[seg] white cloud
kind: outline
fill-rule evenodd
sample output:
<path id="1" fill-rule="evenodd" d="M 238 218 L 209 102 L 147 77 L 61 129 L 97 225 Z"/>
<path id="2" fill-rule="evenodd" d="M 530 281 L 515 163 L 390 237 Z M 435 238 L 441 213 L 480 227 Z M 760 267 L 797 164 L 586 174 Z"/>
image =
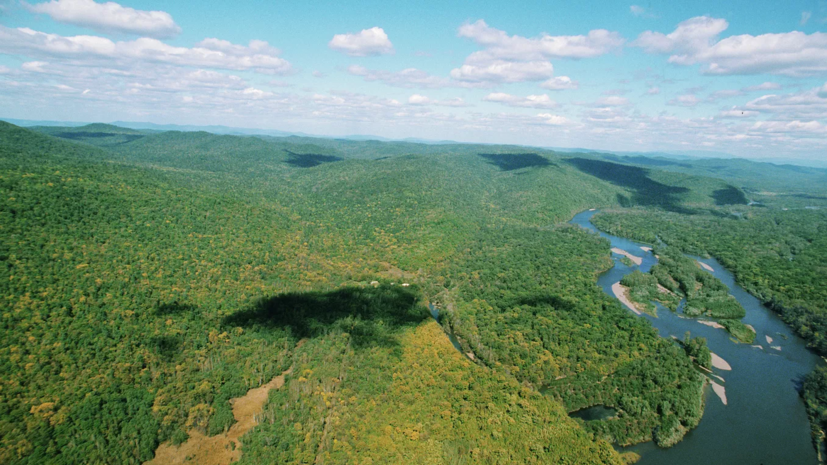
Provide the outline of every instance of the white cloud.
<path id="1" fill-rule="evenodd" d="M 624 106 L 629 105 L 630 101 L 626 98 L 617 96 L 610 96 L 608 97 L 601 98 L 596 101 L 596 105 L 601 106 L 606 106 L 610 107 L 617 106 Z"/>
<path id="2" fill-rule="evenodd" d="M 458 97 L 445 100 L 434 100 L 428 97 L 418 94 L 412 94 L 408 99 L 408 104 L 411 105 L 420 106 L 431 105 L 447 107 L 465 107 L 469 106 L 463 99 Z"/>
<path id="3" fill-rule="evenodd" d="M 660 91 L 659 87 L 649 87 L 646 92 L 647 95 L 657 95 L 661 92 Z"/>
<path id="4" fill-rule="evenodd" d="M 759 85 L 749 86 L 741 89 L 746 92 L 760 91 L 769 90 L 774 90 L 781 89 L 782 86 L 780 84 L 772 82 L 765 82 Z"/>
<path id="5" fill-rule="evenodd" d="M 547 80 L 540 84 L 540 87 L 549 90 L 557 91 L 570 89 L 574 90 L 579 88 L 579 84 L 577 81 L 573 81 L 567 76 L 558 76 Z"/>
<path id="6" fill-rule="evenodd" d="M 326 76 L 326 74 L 320 71 L 316 70 L 314 70 L 311 74 L 313 75 L 311 76 L 318 78 L 322 78 Z"/>
<path id="7" fill-rule="evenodd" d="M 538 117 L 542 119 L 545 124 L 556 126 L 564 125 L 569 123 L 569 120 L 563 116 L 546 113 L 542 113 L 537 115 Z"/>
<path id="8" fill-rule="evenodd" d="M 458 31 L 458 36 L 471 39 L 483 49 L 468 56 L 462 66 L 451 71 L 451 77 L 461 81 L 492 84 L 508 82 L 537 81 L 551 79 L 553 75 L 553 65 L 549 60 L 555 58 L 570 58 L 575 59 L 595 57 L 608 53 L 621 47 L 625 40 L 617 33 L 604 30 L 592 30 L 587 35 L 567 36 L 552 36 L 544 33 L 538 37 L 530 38 L 515 35 L 509 36 L 506 32 L 489 26 L 482 20 L 462 25 Z M 557 82 L 551 81 L 548 86 L 561 85 L 562 81 Z"/>
<path id="9" fill-rule="evenodd" d="M 38 61 L 32 61 L 30 62 L 26 62 L 21 65 L 21 69 L 28 71 L 41 73 L 46 72 L 43 68 L 45 66 L 49 63 Z"/>
<path id="10" fill-rule="evenodd" d="M 785 33 L 764 34 L 756 36 L 745 34 L 718 39 L 719 35 L 729 27 L 726 20 L 703 16 L 689 19 L 679 24 L 673 32 L 666 35 L 658 32 L 648 31 L 641 34 L 631 45 L 643 48 L 648 53 L 670 54 L 669 62 L 681 65 L 703 64 L 702 72 L 709 74 L 779 74 L 793 76 L 805 76 L 827 72 L 827 33 L 814 33 L 809 35 L 796 31 Z"/>
<path id="11" fill-rule="evenodd" d="M 624 44 L 624 40 L 618 33 L 600 29 L 590 31 L 588 35 L 566 36 L 553 36 L 544 33 L 535 38 L 528 38 L 516 35 L 510 36 L 504 31 L 488 26 L 485 21 L 479 20 L 473 23 L 467 24 L 460 27 L 458 33 L 460 37 L 469 38 L 485 49 L 472 55 L 468 59 L 502 60 L 525 61 L 547 60 L 553 58 L 588 58 L 603 55 L 617 49 Z"/>
<path id="12" fill-rule="evenodd" d="M 745 91 L 736 89 L 725 89 L 723 90 L 716 91 L 709 95 L 707 99 L 708 101 L 713 102 L 723 99 L 731 98 L 743 95 Z"/>
<path id="13" fill-rule="evenodd" d="M 547 109 L 555 108 L 558 106 L 557 102 L 550 99 L 548 95 L 544 94 L 540 95 L 529 95 L 526 97 L 521 97 L 505 93 L 489 93 L 483 100 L 502 104 L 507 106 L 516 107 L 536 108 Z"/>
<path id="14" fill-rule="evenodd" d="M 528 62 L 512 62 L 501 60 L 496 60 L 480 65 L 465 64 L 451 71 L 451 77 L 460 81 L 483 83 L 537 81 L 553 77 L 553 65 L 548 61 Z"/>
<path id="15" fill-rule="evenodd" d="M 719 118 L 748 118 L 753 117 L 758 115 L 758 112 L 754 111 L 744 110 L 740 110 L 734 107 L 729 110 L 722 110 L 718 115 Z"/>
<path id="16" fill-rule="evenodd" d="M 424 71 L 414 68 L 409 68 L 396 72 L 380 70 L 371 70 L 359 65 L 351 65 L 346 69 L 350 74 L 362 77 L 368 82 L 379 81 L 390 86 L 406 88 L 438 88 L 451 86 L 452 84 L 449 79 L 431 75 Z"/>
<path id="17" fill-rule="evenodd" d="M 408 102 L 409 104 L 414 105 L 426 105 L 432 103 L 431 99 L 422 95 L 416 94 L 414 94 L 409 97 Z"/>
<path id="18" fill-rule="evenodd" d="M 241 91 L 242 94 L 249 97 L 257 99 L 268 97 L 272 97 L 274 94 L 270 92 L 265 91 L 252 87 L 248 87 Z"/>
<path id="19" fill-rule="evenodd" d="M 800 25 L 805 26 L 809 20 L 812 16 L 812 12 L 807 11 L 803 11 L 801 15 Z"/>
<path id="20" fill-rule="evenodd" d="M 737 109 L 742 110 L 755 111 L 772 115 L 775 119 L 784 120 L 827 120 L 827 82 L 823 87 L 785 95 L 766 95 L 750 101 Z"/>
<path id="21" fill-rule="evenodd" d="M 117 64 L 134 65 L 139 62 L 171 64 L 170 65 L 256 71 L 273 74 L 286 74 L 292 71 L 291 64 L 278 56 L 280 52 L 264 41 L 254 40 L 247 46 L 233 44 L 227 41 L 213 38 L 205 39 L 192 48 L 172 46 L 153 38 L 141 38 L 131 41 L 123 41 L 115 42 L 107 38 L 96 36 L 63 36 L 35 31 L 28 28 L 10 28 L 0 25 L 0 53 L 19 54 L 38 57 L 54 57 L 66 60 L 86 60 L 86 65 L 98 63 L 110 66 Z"/>
<path id="22" fill-rule="evenodd" d="M 671 105 L 681 106 L 688 107 L 693 107 L 697 105 L 701 101 L 695 95 L 689 94 L 681 95 L 673 99 L 669 100 L 668 104 Z"/>
<path id="23" fill-rule="evenodd" d="M 170 14 L 163 11 L 144 11 L 126 7 L 114 2 L 98 3 L 92 0 L 54 0 L 32 5 L 24 3 L 27 9 L 35 13 L 46 14 L 56 21 L 63 23 L 89 28 L 99 32 L 112 33 L 125 33 L 157 38 L 170 38 L 179 34 L 181 29 L 174 21 Z"/>
<path id="24" fill-rule="evenodd" d="M 455 97 L 450 99 L 437 101 L 435 104 L 438 106 L 451 107 L 465 107 L 472 106 L 467 103 L 463 99 L 459 97 Z"/>
<path id="25" fill-rule="evenodd" d="M 384 30 L 378 27 L 374 27 L 369 29 L 365 29 L 358 33 L 336 34 L 328 44 L 329 48 L 346 54 L 350 56 L 372 56 L 392 54 L 395 52 L 393 46 Z"/>

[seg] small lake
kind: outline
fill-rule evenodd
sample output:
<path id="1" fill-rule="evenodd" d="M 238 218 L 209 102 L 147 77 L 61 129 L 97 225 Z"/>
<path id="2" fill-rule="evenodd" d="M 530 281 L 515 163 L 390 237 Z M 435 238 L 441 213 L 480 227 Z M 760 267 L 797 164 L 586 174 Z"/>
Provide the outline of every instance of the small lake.
<path id="1" fill-rule="evenodd" d="M 804 341 L 794 335 L 778 316 L 735 283 L 734 277 L 715 260 L 692 257 L 712 267 L 714 275 L 730 288 L 730 292 L 746 309 L 745 323 L 755 327 L 757 336 L 753 345 L 735 343 L 725 330 L 709 327 L 658 305 L 658 318 L 644 315 L 664 338 L 677 337 L 681 339 L 686 331 L 707 339 L 710 350 L 728 362 L 732 369 L 728 371 L 713 368 L 717 383 L 725 387 L 726 406 L 708 385 L 705 392 L 705 411 L 699 426 L 688 433 L 680 443 L 670 449 L 660 449 L 651 442 L 623 448 L 641 455 L 640 465 L 656 464 L 685 465 L 707 464 L 728 465 L 797 465 L 818 464 L 816 451 L 811 442 L 809 422 L 797 389 L 803 376 L 825 362 L 806 348 Z M 647 273 L 657 261 L 653 254 L 642 249 L 646 245 L 598 231 L 590 220 L 597 211 L 586 211 L 575 216 L 570 222 L 595 232 L 611 241 L 611 247 L 620 248 L 642 259 L 641 265 L 627 266 L 620 262 L 620 255 L 613 254 L 614 267 L 599 276 L 598 283 L 606 293 L 614 297 L 611 286 L 627 274 L 637 269 Z"/>

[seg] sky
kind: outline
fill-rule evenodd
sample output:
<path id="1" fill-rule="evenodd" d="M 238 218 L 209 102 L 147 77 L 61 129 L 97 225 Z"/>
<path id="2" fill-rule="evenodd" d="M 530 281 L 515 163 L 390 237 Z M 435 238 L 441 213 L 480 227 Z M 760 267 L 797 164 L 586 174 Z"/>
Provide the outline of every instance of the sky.
<path id="1" fill-rule="evenodd" d="M 332 136 L 355 135 L 629 151 L 707 151 L 751 158 L 827 161 L 827 0 L 785 1 L 638 1 L 432 1 L 190 1 L 0 0 L 0 118 L 89 122 L 125 121 L 270 129 Z"/>

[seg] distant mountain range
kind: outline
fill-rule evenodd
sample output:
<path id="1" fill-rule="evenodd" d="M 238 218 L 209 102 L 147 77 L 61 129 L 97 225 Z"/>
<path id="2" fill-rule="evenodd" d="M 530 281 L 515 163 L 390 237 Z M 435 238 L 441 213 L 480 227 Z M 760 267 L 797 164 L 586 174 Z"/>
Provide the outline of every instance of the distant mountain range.
<path id="1" fill-rule="evenodd" d="M 125 128 L 156 131 L 180 131 L 184 132 L 203 131 L 216 134 L 231 135 L 264 135 L 276 137 L 283 137 L 294 136 L 355 141 L 367 141 L 372 140 L 385 142 L 396 141 L 434 145 L 439 144 L 461 144 L 462 142 L 447 140 L 434 140 L 415 138 L 394 139 L 371 135 L 356 135 L 338 136 L 320 135 L 301 132 L 291 132 L 268 129 L 254 128 L 241 128 L 218 125 L 209 125 L 205 126 L 193 125 L 159 124 L 144 122 L 115 121 L 109 124 Z M 543 148 L 565 153 L 580 153 L 609 154 L 625 157 L 665 158 L 683 160 L 712 159 L 726 159 L 741 158 L 725 152 L 691 150 L 663 152 L 636 152 L 600 150 L 580 148 L 544 146 Z M 52 126 L 75 127 L 91 124 L 87 122 L 47 121 L 0 118 L 0 119 L 22 127 L 43 126 Z M 816 160 L 781 158 L 762 158 L 758 159 L 744 158 L 752 161 L 779 164 L 787 164 L 812 167 L 827 168 L 827 160 Z M 502 145 L 500 144 L 484 144 L 476 143 L 476 145 Z"/>

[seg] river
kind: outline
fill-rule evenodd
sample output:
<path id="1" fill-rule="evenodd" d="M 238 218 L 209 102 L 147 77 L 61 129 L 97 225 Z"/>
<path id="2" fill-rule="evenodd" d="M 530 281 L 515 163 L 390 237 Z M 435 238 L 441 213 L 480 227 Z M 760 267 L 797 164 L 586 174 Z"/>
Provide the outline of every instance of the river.
<path id="1" fill-rule="evenodd" d="M 727 405 L 707 386 L 705 393 L 706 405 L 704 415 L 698 427 L 688 433 L 680 443 L 670 449 L 660 449 L 651 442 L 628 447 L 622 451 L 634 451 L 642 456 L 639 464 L 789 465 L 818 464 L 817 453 L 811 442 L 809 424 L 804 405 L 797 391 L 801 378 L 824 361 L 806 348 L 805 343 L 790 330 L 777 315 L 735 283 L 734 277 L 715 260 L 689 256 L 712 267 L 714 275 L 729 287 L 731 293 L 746 310 L 745 323 L 753 326 L 758 334 L 753 345 L 735 343 L 725 330 L 707 326 L 658 305 L 658 318 L 644 315 L 664 338 L 675 336 L 682 339 L 686 331 L 707 339 L 710 350 L 728 362 L 732 369 L 728 371 L 713 368 L 713 372 L 725 381 L 716 380 L 725 390 Z M 653 253 L 641 249 L 646 245 L 598 231 L 590 220 L 597 211 L 587 211 L 576 215 L 570 222 L 595 232 L 611 241 L 611 245 L 643 259 L 641 265 L 625 266 L 620 260 L 621 255 L 613 254 L 614 266 L 599 276 L 598 283 L 606 293 L 614 297 L 611 287 L 625 275 L 637 269 L 647 273 L 657 261 Z"/>

